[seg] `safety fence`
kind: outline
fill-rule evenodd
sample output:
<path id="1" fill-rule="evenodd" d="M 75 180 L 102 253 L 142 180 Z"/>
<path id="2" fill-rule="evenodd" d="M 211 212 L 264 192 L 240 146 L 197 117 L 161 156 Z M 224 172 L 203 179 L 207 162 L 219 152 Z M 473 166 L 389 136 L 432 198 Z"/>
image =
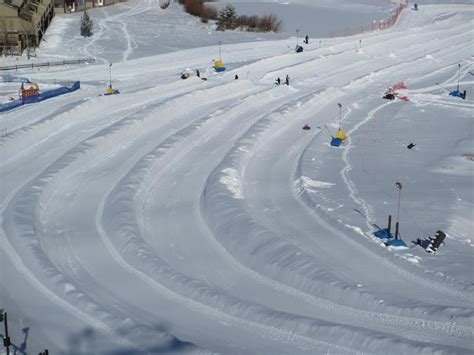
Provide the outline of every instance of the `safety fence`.
<path id="1" fill-rule="evenodd" d="M 21 45 L 14 45 L 16 46 L 10 45 L 1 45 L 0 48 L 0 57 L 3 56 L 7 57 L 8 56 L 17 56 L 21 55 L 22 51 Z"/>
<path id="2" fill-rule="evenodd" d="M 87 59 L 70 60 L 56 61 L 37 63 L 22 64 L 16 65 L 4 66 L 0 67 L 0 71 L 15 70 L 29 68 L 45 67 L 58 66 L 70 65 L 95 63 L 95 59 L 93 58 L 85 58 Z"/>
<path id="3" fill-rule="evenodd" d="M 50 98 L 73 92 L 80 89 L 80 82 L 76 80 L 71 87 L 62 87 L 46 91 L 34 96 L 23 97 L 23 98 L 7 103 L 0 105 L 0 112 L 3 112 L 11 110 L 24 105 L 38 102 L 46 100 Z"/>
<path id="4" fill-rule="evenodd" d="M 23 77 L 19 77 L 7 74 L 8 75 L 1 75 L 0 78 L 0 82 L 12 82 L 27 83 L 31 83 L 31 81 L 27 78 Z"/>
<path id="5" fill-rule="evenodd" d="M 378 21 L 374 21 L 371 25 L 366 26 L 362 26 L 355 28 L 350 28 L 346 27 L 345 31 L 331 32 L 330 37 L 340 37 L 356 35 L 361 33 L 387 29 L 394 25 L 398 20 L 402 11 L 408 7 L 408 0 L 402 0 L 398 6 L 389 18 L 382 20 Z"/>

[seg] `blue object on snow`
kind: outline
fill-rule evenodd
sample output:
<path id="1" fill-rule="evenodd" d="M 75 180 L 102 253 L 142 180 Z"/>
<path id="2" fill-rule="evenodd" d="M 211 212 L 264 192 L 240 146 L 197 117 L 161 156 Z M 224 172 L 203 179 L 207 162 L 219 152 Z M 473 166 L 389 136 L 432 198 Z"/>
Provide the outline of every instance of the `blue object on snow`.
<path id="1" fill-rule="evenodd" d="M 381 229 L 373 233 L 373 235 L 380 239 L 389 239 L 393 237 L 393 235 L 386 229 Z"/>
<path id="2" fill-rule="evenodd" d="M 215 67 L 215 71 L 218 72 L 222 72 L 226 70 L 226 68 L 224 67 Z"/>
<path id="3" fill-rule="evenodd" d="M 331 146 L 338 147 L 342 144 L 343 140 L 340 138 L 333 137 L 330 143 Z"/>
<path id="4" fill-rule="evenodd" d="M 0 112 L 4 112 L 21 106 L 27 104 L 35 103 L 58 96 L 72 92 L 80 89 L 80 82 L 76 81 L 71 87 L 62 87 L 55 89 L 46 91 L 34 96 L 24 97 L 16 101 L 0 105 Z"/>
<path id="5" fill-rule="evenodd" d="M 115 89 L 114 93 L 105 93 L 104 96 L 108 96 L 113 95 L 120 94 L 120 91 L 117 89 Z"/>
<path id="6" fill-rule="evenodd" d="M 385 243 L 386 246 L 399 247 L 406 247 L 406 243 L 401 239 L 393 239 Z"/>
<path id="7" fill-rule="evenodd" d="M 304 48 L 303 47 L 298 45 L 296 48 L 296 52 L 299 53 L 303 52 Z"/>
<path id="8" fill-rule="evenodd" d="M 6 103 L 4 104 L 0 104 L 0 112 L 3 112 L 11 110 L 18 107 L 22 106 L 23 104 L 22 100 L 14 100 L 16 101 Z"/>
<path id="9" fill-rule="evenodd" d="M 46 91 L 43 92 L 38 95 L 25 97 L 22 100 L 25 105 L 26 104 L 38 102 L 51 98 L 72 92 L 77 90 L 80 89 L 80 82 L 76 81 L 70 88 L 66 87 L 61 87 L 59 88 Z"/>
<path id="10" fill-rule="evenodd" d="M 4 75 L 0 76 L 0 82 L 14 82 L 27 83 L 31 83 L 31 81 L 27 78 L 21 77 L 17 77 L 12 75 L 6 74 L 8 75 Z"/>
<path id="11" fill-rule="evenodd" d="M 454 90 L 449 93 L 449 95 L 455 97 L 459 97 L 463 99 L 465 99 L 466 95 L 466 91 L 462 92 L 461 92 L 458 90 Z"/>

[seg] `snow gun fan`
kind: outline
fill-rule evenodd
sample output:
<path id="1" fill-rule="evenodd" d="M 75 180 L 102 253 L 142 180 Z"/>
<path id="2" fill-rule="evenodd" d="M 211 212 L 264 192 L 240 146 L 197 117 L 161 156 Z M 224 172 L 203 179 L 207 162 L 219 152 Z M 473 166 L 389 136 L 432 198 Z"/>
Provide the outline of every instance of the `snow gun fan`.
<path id="1" fill-rule="evenodd" d="M 331 137 L 330 145 L 334 147 L 338 147 L 344 142 L 347 137 L 344 132 L 340 129 L 339 130 L 335 137 L 332 134 L 329 130 L 327 126 L 325 126 L 327 130 Z"/>
<path id="2" fill-rule="evenodd" d="M 109 66 L 109 85 L 106 91 L 107 92 L 103 94 L 106 96 L 120 94 L 120 91 L 117 89 L 113 88 L 112 83 L 112 67 L 113 63 L 110 63 Z"/>
<path id="3" fill-rule="evenodd" d="M 397 217 L 397 221 L 395 227 L 395 234 L 394 239 L 389 240 L 384 244 L 388 247 L 394 247 L 398 248 L 402 247 L 405 248 L 407 247 L 405 242 L 399 237 L 399 225 L 400 205 L 401 195 L 402 185 L 400 182 L 396 182 L 396 187 L 399 191 L 398 198 Z M 389 222 L 391 222 L 391 219 L 389 219 Z"/>
<path id="4" fill-rule="evenodd" d="M 226 70 L 226 69 L 223 62 L 220 60 L 218 60 L 214 62 L 214 68 L 216 72 L 222 72 Z"/>
<path id="5" fill-rule="evenodd" d="M 466 98 L 466 91 L 465 89 L 462 93 L 459 89 L 460 72 L 461 64 L 458 64 L 458 79 L 457 86 L 456 90 L 454 90 L 450 92 L 449 93 L 450 96 L 457 97 L 461 98 L 465 100 Z"/>
<path id="6" fill-rule="evenodd" d="M 325 126 L 327 130 L 331 137 L 331 140 L 330 145 L 334 147 L 339 147 L 342 143 L 346 141 L 348 137 L 347 136 L 341 128 L 342 112 L 342 104 L 338 102 L 339 112 L 339 127 L 336 136 L 333 136 L 329 129 L 328 129 L 327 125 Z"/>
<path id="7" fill-rule="evenodd" d="M 222 42 L 220 41 L 218 42 L 219 48 L 219 60 L 214 61 L 214 68 L 216 72 L 222 72 L 226 70 L 226 69 L 222 60 L 221 52 L 221 48 Z"/>
<path id="8" fill-rule="evenodd" d="M 107 89 L 106 93 L 104 93 L 104 96 L 106 96 L 120 94 L 120 91 L 118 89 L 114 89 L 110 84 Z"/>
<path id="9" fill-rule="evenodd" d="M 465 90 L 462 92 L 461 92 L 458 90 L 454 90 L 449 93 L 450 96 L 457 97 L 464 99 L 466 98 L 466 90 Z"/>

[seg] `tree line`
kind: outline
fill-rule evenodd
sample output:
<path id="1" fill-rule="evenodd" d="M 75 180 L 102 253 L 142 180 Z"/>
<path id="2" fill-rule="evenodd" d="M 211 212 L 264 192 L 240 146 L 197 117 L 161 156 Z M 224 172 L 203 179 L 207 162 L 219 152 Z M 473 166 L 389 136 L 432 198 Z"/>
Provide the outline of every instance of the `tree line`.
<path id="1" fill-rule="evenodd" d="M 226 7 L 219 11 L 212 7 L 205 4 L 204 0 L 179 0 L 178 2 L 183 5 L 186 12 L 194 16 L 200 17 L 202 22 L 206 24 L 209 20 L 213 20 L 217 21 L 217 30 L 220 31 L 239 29 L 247 31 L 260 32 L 277 32 L 281 30 L 282 22 L 277 16 L 272 14 L 261 16 L 254 15 L 250 16 L 243 15 L 239 16 L 237 12 L 233 6 L 229 4 Z"/>

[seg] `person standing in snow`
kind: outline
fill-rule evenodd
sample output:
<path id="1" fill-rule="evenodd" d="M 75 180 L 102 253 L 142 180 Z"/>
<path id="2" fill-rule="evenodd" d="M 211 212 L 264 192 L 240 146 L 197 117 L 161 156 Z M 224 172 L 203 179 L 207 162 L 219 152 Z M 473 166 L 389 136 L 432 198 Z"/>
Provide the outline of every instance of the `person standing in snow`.
<path id="1" fill-rule="evenodd" d="M 309 44 L 309 36 L 307 35 L 306 34 L 304 42 L 305 44 Z"/>
<path id="2" fill-rule="evenodd" d="M 276 85 L 280 85 L 281 84 L 281 80 L 278 76 L 275 83 Z"/>
<path id="3" fill-rule="evenodd" d="M 286 75 L 285 84 L 289 86 L 289 75 Z"/>
<path id="4" fill-rule="evenodd" d="M 239 78 L 237 74 L 236 74 L 234 78 L 236 80 L 240 79 Z"/>
<path id="5" fill-rule="evenodd" d="M 200 77 L 200 72 L 198 68 L 196 71 L 196 74 L 199 79 Z"/>

